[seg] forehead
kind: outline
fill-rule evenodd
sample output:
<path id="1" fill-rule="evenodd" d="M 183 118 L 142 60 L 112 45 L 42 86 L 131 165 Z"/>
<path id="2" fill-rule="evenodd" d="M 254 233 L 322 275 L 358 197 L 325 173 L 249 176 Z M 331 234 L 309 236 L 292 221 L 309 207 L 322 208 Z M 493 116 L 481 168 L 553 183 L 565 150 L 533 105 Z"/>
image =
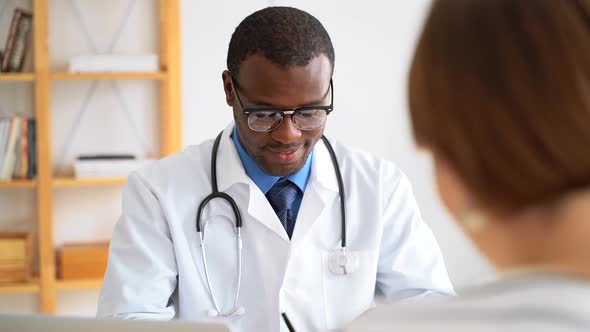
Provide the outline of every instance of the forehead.
<path id="1" fill-rule="evenodd" d="M 247 57 L 240 65 L 240 70 L 237 79 L 240 91 L 244 93 L 250 102 L 270 104 L 282 108 L 290 108 L 309 104 L 323 100 L 328 90 L 332 73 L 332 69 L 328 58 L 324 55 L 317 56 L 304 66 L 280 66 L 273 63 L 261 54 L 255 54 Z"/>

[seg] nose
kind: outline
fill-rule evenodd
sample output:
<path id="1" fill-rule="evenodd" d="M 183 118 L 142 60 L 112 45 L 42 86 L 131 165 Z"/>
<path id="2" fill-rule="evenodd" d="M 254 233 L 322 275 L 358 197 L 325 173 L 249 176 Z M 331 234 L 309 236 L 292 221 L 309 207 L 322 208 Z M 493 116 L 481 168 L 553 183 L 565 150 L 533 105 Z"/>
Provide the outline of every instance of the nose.
<path id="1" fill-rule="evenodd" d="M 280 126 L 271 132 L 271 137 L 275 140 L 280 142 L 283 144 L 289 144 L 299 140 L 301 136 L 301 130 L 296 127 L 293 122 L 292 115 L 285 115 L 282 122 Z"/>

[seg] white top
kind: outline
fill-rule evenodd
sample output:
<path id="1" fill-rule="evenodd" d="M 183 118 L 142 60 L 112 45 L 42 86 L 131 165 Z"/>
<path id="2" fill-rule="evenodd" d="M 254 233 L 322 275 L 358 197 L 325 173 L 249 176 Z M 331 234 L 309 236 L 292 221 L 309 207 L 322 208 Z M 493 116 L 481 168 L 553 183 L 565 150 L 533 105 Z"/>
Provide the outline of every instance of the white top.
<path id="1" fill-rule="evenodd" d="M 224 130 L 218 154 L 218 188 L 234 198 L 242 214 L 243 270 L 239 305 L 245 309 L 244 316 L 212 319 L 230 324 L 235 331 L 275 332 L 286 329 L 280 314 L 285 312 L 299 331 L 323 331 L 342 328 L 372 306 L 376 293 L 392 300 L 434 293 L 453 293 L 440 250 L 431 231 L 421 218 L 408 179 L 394 164 L 334 143 L 347 195 L 347 237 L 349 253 L 355 257 L 356 272 L 347 275 L 335 274 L 330 268 L 330 258 L 339 247 L 341 236 L 340 207 L 337 181 L 328 151 L 321 141 L 315 146 L 310 177 L 302 201 L 291 240 L 265 196 L 246 174 L 230 136 L 233 125 Z M 111 240 L 108 266 L 98 303 L 98 317 L 207 320 L 213 305 L 206 281 L 195 221 L 198 205 L 211 191 L 210 166 L 212 140 L 154 163 L 132 174 L 124 190 L 122 213 Z M 213 199 L 205 211 L 203 218 L 207 264 L 214 293 L 223 312 L 232 307 L 237 283 L 237 260 L 233 214 L 227 203 Z"/>
<path id="2" fill-rule="evenodd" d="M 382 332 L 386 331 L 405 332 L 500 332 L 555 332 L 559 331 L 570 332 L 590 332 L 590 282 L 586 282 L 552 275 L 532 275 L 506 276 L 493 283 L 460 292 L 458 297 L 417 304 L 380 306 L 366 313 L 352 324 L 346 331 L 353 332 Z"/>

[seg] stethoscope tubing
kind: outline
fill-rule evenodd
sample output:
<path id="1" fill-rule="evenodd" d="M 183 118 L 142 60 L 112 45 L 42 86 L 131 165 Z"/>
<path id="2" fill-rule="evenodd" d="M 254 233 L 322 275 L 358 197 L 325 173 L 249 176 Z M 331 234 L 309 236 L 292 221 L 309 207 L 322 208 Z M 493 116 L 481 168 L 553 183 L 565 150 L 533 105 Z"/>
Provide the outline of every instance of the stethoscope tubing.
<path id="1" fill-rule="evenodd" d="M 211 154 L 211 176 L 212 192 L 203 199 L 199 205 L 196 218 L 196 229 L 201 242 L 200 246 L 207 285 L 215 310 L 215 315 L 224 317 L 237 315 L 240 310 L 238 306 L 241 285 L 242 273 L 242 240 L 241 236 L 242 218 L 237 204 L 231 196 L 218 190 L 217 177 L 217 156 L 219 147 L 223 132 L 221 132 L 216 138 L 214 142 Z M 214 295 L 213 289 L 207 266 L 204 242 L 204 229 L 201 223 L 204 210 L 208 203 L 217 198 L 221 199 L 229 203 L 233 212 L 235 217 L 236 239 L 236 249 L 238 253 L 238 271 L 236 295 L 234 299 L 234 304 L 232 310 L 223 313 L 219 306 Z M 346 256 L 346 214 L 345 193 L 343 181 L 338 161 L 333 148 L 326 137 L 322 135 L 321 139 L 328 150 L 334 167 L 339 189 L 341 220 L 341 253 Z"/>
<path id="2" fill-rule="evenodd" d="M 339 189 L 340 202 L 341 222 L 341 247 L 343 251 L 345 251 L 346 245 L 346 206 L 345 193 L 344 186 L 339 164 L 334 150 L 328 139 L 324 135 L 323 134 L 321 138 L 328 150 L 333 164 L 337 180 Z"/>

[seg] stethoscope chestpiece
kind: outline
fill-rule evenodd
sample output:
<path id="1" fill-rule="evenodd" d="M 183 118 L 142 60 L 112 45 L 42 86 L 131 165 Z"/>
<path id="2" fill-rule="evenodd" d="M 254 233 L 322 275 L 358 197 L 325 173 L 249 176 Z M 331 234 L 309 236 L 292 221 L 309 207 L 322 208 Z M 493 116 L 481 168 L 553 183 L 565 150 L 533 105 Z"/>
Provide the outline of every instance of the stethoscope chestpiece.
<path id="1" fill-rule="evenodd" d="M 328 264 L 330 269 L 334 274 L 341 275 L 345 275 L 354 273 L 358 268 L 359 261 L 357 253 L 344 250 L 338 249 L 330 255 Z"/>

